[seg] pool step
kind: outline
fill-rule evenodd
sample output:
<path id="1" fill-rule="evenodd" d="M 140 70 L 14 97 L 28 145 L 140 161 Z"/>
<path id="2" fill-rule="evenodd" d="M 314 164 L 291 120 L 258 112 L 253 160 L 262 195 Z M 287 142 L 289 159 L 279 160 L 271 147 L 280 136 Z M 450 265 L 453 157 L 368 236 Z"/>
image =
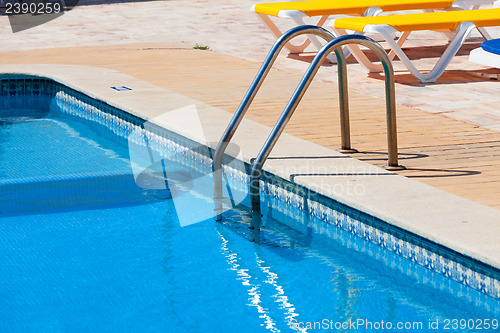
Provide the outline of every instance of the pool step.
<path id="1" fill-rule="evenodd" d="M 138 205 L 171 198 L 169 190 L 158 190 L 141 188 L 137 185 L 132 172 L 126 173 L 98 172 L 100 173 L 74 174 L 61 176 L 35 177 L 6 180 L 0 180 L 0 217 L 15 215 L 36 214 L 40 212 L 69 211 L 78 210 L 99 209 L 122 206 Z"/>

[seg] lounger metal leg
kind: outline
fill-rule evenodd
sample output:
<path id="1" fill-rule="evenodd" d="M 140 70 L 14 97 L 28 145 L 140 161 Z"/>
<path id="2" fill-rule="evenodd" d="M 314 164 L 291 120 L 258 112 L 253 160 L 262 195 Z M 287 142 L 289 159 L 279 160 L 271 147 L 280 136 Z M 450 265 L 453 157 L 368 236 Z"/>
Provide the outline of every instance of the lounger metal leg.
<path id="1" fill-rule="evenodd" d="M 353 49 L 357 51 L 360 58 L 365 58 L 367 60 L 363 59 L 367 64 L 369 60 L 367 59 L 356 44 L 352 44 L 342 48 L 346 59 L 353 54 L 354 57 L 359 61 L 355 56 L 352 51 Z M 384 11 L 377 7 L 370 7 L 361 15 L 364 17 L 372 17 L 377 16 Z M 336 37 L 348 34 L 346 30 L 337 30 L 334 28 L 332 28 Z M 383 68 L 373 64 L 370 68 L 372 68 L 371 72 L 381 72 Z M 361 32 L 354 32 L 349 34 L 361 35 L 365 35 Z M 327 57 L 327 59 L 332 59 L 330 58 L 334 55 L 332 54 Z M 337 62 L 335 57 L 332 63 Z"/>
<path id="2" fill-rule="evenodd" d="M 381 64 L 376 64 L 369 60 L 357 44 L 350 44 L 346 46 L 348 49 L 358 62 L 370 72 L 373 73 L 382 72 L 383 68 Z M 349 35 L 346 30 L 342 29 L 337 29 L 333 27 L 332 28 L 334 32 L 337 36 Z"/>
<path id="3" fill-rule="evenodd" d="M 367 9 L 363 15 L 363 16 L 367 17 L 372 16 L 377 16 L 384 11 L 380 8 L 376 7 L 371 7 Z"/>
<path id="4" fill-rule="evenodd" d="M 482 36 L 485 40 L 491 40 L 492 38 L 491 36 L 484 27 L 480 27 L 476 29 L 478 30 L 478 31 Z M 473 9 L 475 10 L 480 8 L 481 6 L 481 4 L 476 4 L 478 5 L 471 6 L 473 7 L 469 9 Z"/>
<path id="5" fill-rule="evenodd" d="M 398 46 L 402 48 L 403 45 L 411 33 L 410 31 L 407 31 L 403 32 L 396 42 Z M 395 51 L 392 48 L 388 55 L 389 59 L 392 61 L 396 55 Z M 393 38 L 392 39 L 393 41 Z"/>
<path id="6" fill-rule="evenodd" d="M 456 54 L 475 26 L 472 22 L 464 22 L 457 28 L 455 37 L 451 42 L 441 57 L 430 72 L 425 74 L 418 71 L 417 69 L 406 55 L 398 44 L 393 40 L 392 40 L 390 32 L 394 30 L 394 27 L 377 25 L 373 26 L 366 25 L 365 30 L 372 32 L 377 32 L 383 35 L 388 43 L 401 61 L 402 61 L 411 73 L 423 83 L 430 82 L 435 82 L 442 74 L 451 60 Z"/>
<path id="7" fill-rule="evenodd" d="M 293 12 L 285 16 L 279 16 L 282 17 L 288 17 L 294 20 L 294 21 L 297 25 L 298 26 L 306 25 L 307 24 L 303 19 L 308 16 L 302 13 L 303 12 L 294 11 Z M 316 37 L 311 35 L 312 36 L 308 36 L 308 40 L 319 50 L 323 47 L 323 45 Z M 323 27 L 328 17 L 329 16 L 322 16 L 317 23 L 316 26 Z"/>
<path id="8" fill-rule="evenodd" d="M 293 19 L 297 26 L 303 26 L 308 24 L 303 19 L 308 16 L 299 11 L 281 11 L 286 13 L 282 14 L 278 17 L 285 17 Z M 318 51 L 324 46 L 318 39 L 318 38 L 312 35 L 308 35 L 308 39 L 314 46 Z M 328 16 L 322 16 L 316 25 L 322 28 L 328 18 Z M 331 55 L 326 58 L 332 63 L 336 63 L 337 59 L 334 55 Z"/>
<path id="9" fill-rule="evenodd" d="M 285 47 L 293 54 L 297 54 L 301 53 L 312 43 L 318 50 L 322 48 L 323 44 L 314 36 L 308 36 L 306 40 L 302 44 L 298 45 L 292 44 L 290 41 Z M 275 37 L 277 39 L 283 35 L 283 33 L 271 19 L 268 15 L 256 13 L 257 16 L 263 23 L 271 32 Z M 293 19 L 298 26 L 302 26 L 307 24 L 302 19 L 307 16 L 299 11 L 282 11 L 283 13 L 280 12 L 280 18 L 289 18 Z M 325 23 L 329 16 L 322 16 L 315 25 L 321 27 L 325 24 Z"/>
<path id="10" fill-rule="evenodd" d="M 476 29 L 478 30 L 478 31 L 482 36 L 485 40 L 490 40 L 492 39 L 491 35 L 487 32 L 485 28 L 481 27 Z"/>
<path id="11" fill-rule="evenodd" d="M 267 15 L 256 13 L 257 16 L 270 31 L 275 37 L 277 39 L 283 35 L 281 31 L 271 19 Z M 301 45 L 295 45 L 290 42 L 289 42 L 284 46 L 291 52 L 289 53 L 295 54 L 303 52 L 306 47 L 310 45 L 311 41 L 310 39 L 306 39 Z"/>

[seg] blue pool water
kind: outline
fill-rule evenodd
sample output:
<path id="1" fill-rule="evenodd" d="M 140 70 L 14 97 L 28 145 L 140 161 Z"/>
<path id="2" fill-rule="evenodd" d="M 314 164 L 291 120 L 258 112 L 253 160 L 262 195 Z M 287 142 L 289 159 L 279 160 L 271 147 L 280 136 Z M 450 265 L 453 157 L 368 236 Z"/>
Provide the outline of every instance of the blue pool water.
<path id="1" fill-rule="evenodd" d="M 116 135 L 107 128 L 71 114 L 72 105 L 44 96 L 4 97 L 0 118 L 0 332 L 296 332 L 476 332 L 480 323 L 485 332 L 497 332 L 500 313 L 499 301 L 428 270 L 364 240 L 310 216 L 305 229 L 292 228 L 295 222 L 278 207 L 272 210 L 266 209 L 266 227 L 258 234 L 250 229 L 243 209 L 226 212 L 223 225 L 211 218 L 182 227 L 177 212 L 182 209 L 171 200 L 169 191 L 139 186 L 130 168 L 128 138 Z M 192 174 L 190 164 L 167 161 L 167 171 Z M 198 194 L 178 188 L 197 205 L 189 208 L 194 213 L 205 208 Z M 399 322 L 403 329 L 395 329 Z"/>

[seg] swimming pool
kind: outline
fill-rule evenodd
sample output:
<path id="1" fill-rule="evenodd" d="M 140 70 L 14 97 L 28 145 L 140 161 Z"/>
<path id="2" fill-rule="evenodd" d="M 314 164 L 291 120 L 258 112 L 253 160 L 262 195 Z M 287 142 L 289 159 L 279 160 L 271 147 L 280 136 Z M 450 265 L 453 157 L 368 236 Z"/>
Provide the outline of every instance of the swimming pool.
<path id="1" fill-rule="evenodd" d="M 388 323 L 397 331 L 420 332 L 476 332 L 479 325 L 491 331 L 498 331 L 499 300 L 495 293 L 494 272 L 482 271 L 480 279 L 463 267 L 470 265 L 461 258 L 458 266 L 428 250 L 426 245 L 403 246 L 411 237 L 400 240 L 374 228 L 375 221 L 361 213 L 319 197 L 309 203 L 307 215 L 302 201 L 284 190 L 286 184 L 278 179 L 270 179 L 263 196 L 266 227 L 259 233 L 249 230 L 244 206 L 225 212 L 223 225 L 210 218 L 183 227 L 170 190 L 141 186 L 131 167 L 129 138 L 134 131 L 143 128 L 144 121 L 54 82 L 33 78 L 9 78 L 1 83 L 0 170 L 1 281 L 0 330 L 8 332 L 31 331 L 139 331 L 198 332 L 319 331 L 360 332 L 389 331 Z M 210 169 L 209 151 L 187 139 L 155 127 L 150 139 L 152 149 L 168 156 L 167 175 L 189 175 L 192 179 Z M 188 187 L 176 187 L 189 202 L 197 202 L 192 214 L 211 206 L 211 201 Z M 244 178 L 235 177 L 234 188 L 245 189 Z M 463 278 L 452 279 L 457 272 L 463 272 Z M 179 151 L 179 145 L 191 148 Z"/>

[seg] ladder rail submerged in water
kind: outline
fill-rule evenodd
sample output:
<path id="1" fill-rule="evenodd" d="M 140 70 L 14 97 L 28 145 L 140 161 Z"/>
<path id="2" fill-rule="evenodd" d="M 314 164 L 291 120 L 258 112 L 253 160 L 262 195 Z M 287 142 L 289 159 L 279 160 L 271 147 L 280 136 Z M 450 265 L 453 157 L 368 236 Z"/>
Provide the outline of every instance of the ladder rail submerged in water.
<path id="1" fill-rule="evenodd" d="M 386 52 L 378 43 L 364 36 L 356 35 L 348 35 L 335 38 L 324 38 L 330 40 L 318 53 L 313 60 L 298 85 L 273 129 L 253 162 L 250 177 L 250 194 L 252 217 L 252 226 L 260 227 L 260 181 L 262 168 L 270 153 L 313 79 L 327 56 L 333 52 L 337 55 L 341 130 L 342 141 L 341 152 L 354 152 L 350 145 L 349 113 L 346 68 L 345 57 L 341 47 L 348 44 L 357 44 L 367 47 L 377 55 L 381 62 L 384 70 L 385 78 L 386 107 L 388 150 L 388 164 L 386 169 L 393 170 L 399 170 L 405 167 L 398 165 L 397 139 L 395 105 L 394 71 Z M 217 147 L 214 157 L 213 169 L 214 173 L 214 197 L 218 220 L 221 220 L 222 204 L 222 172 L 221 167 L 224 151 L 248 107 L 275 59 L 277 54 L 284 44 L 279 45 L 279 39 L 269 54 L 237 111 Z M 289 36 L 294 34 L 295 28 L 284 34 Z M 317 28 L 307 27 L 299 27 L 305 30 Z"/>
<path id="2" fill-rule="evenodd" d="M 317 26 L 305 25 L 293 28 L 282 35 L 274 44 L 260 68 L 253 81 L 223 134 L 214 152 L 212 167 L 214 183 L 214 199 L 216 207 L 215 210 L 219 221 L 221 217 L 223 195 L 222 184 L 222 162 L 224 154 L 234 134 L 251 104 L 280 52 L 289 41 L 301 35 L 310 34 L 318 36 L 322 38 L 327 42 L 332 40 L 336 37 L 327 30 Z"/>

